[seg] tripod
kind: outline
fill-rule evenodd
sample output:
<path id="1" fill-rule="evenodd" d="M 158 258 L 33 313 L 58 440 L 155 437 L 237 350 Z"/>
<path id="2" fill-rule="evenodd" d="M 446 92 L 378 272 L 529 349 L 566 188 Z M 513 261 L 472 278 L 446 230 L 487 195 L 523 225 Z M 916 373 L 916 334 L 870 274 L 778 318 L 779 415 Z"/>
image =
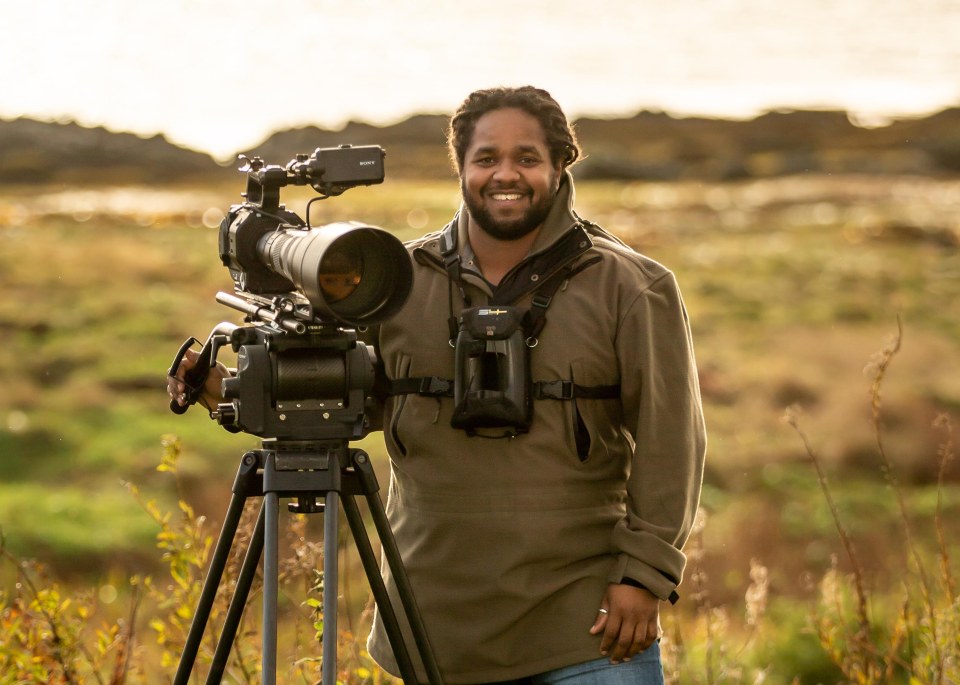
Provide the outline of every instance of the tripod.
<path id="1" fill-rule="evenodd" d="M 379 496 L 377 480 L 368 455 L 360 449 L 348 449 L 345 441 L 263 440 L 261 448 L 242 455 L 228 508 L 174 680 L 174 685 L 187 685 L 245 505 L 248 498 L 263 497 L 256 526 L 244 557 L 207 678 L 207 684 L 220 683 L 258 565 L 263 555 L 263 609 L 262 684 L 276 684 L 279 523 L 279 498 L 296 498 L 298 503 L 289 505 L 291 512 L 324 514 L 324 578 L 322 598 L 323 625 L 321 685 L 336 685 L 337 594 L 338 580 L 338 507 L 341 503 L 405 685 L 417 684 L 416 670 L 405 643 L 397 614 L 379 572 L 377 560 L 355 499 L 358 494 L 366 498 L 386 561 L 396 581 L 401 604 L 430 685 L 441 685 L 442 681 L 403 564 Z"/>

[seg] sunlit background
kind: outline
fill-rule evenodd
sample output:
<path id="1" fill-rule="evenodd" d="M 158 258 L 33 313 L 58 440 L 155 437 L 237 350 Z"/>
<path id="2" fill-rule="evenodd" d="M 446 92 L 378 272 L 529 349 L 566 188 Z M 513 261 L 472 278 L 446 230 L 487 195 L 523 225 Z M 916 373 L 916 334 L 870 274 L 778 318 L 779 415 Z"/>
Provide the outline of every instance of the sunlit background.
<path id="1" fill-rule="evenodd" d="M 709 437 L 705 488 L 679 604 L 663 611 L 668 682 L 791 685 L 845 682 L 889 683 L 888 668 L 912 682 L 959 682 L 960 480 L 960 132 L 960 0 L 584 0 L 449 2 L 434 0 L 0 0 L 0 380 L 0 682 L 67 682 L 52 675 L 8 676 L 5 658 L 53 670 L 70 649 L 86 682 L 113 682 L 127 642 L 134 645 L 129 685 L 169 682 L 206 559 L 201 551 L 222 520 L 238 458 L 258 440 L 220 430 L 201 410 L 170 414 L 164 376 L 179 345 L 238 314 L 217 304 L 215 294 L 234 285 L 219 258 L 218 225 L 245 186 L 236 170 L 156 140 L 14 119 L 22 117 L 157 136 L 226 161 L 244 150 L 274 162 L 340 142 L 383 144 L 389 150 L 387 182 L 312 205 L 314 225 L 355 218 L 411 239 L 448 222 L 461 201 L 443 149 L 441 117 L 374 132 L 277 131 L 313 125 L 336 130 L 351 120 L 386 126 L 418 114 L 449 114 L 474 88 L 531 83 L 549 89 L 571 117 L 612 118 L 577 123 L 587 158 L 575 168 L 578 211 L 676 272 L 690 315 Z M 315 581 L 316 558 L 305 535 L 288 588 L 290 633 Z M 317 681 L 310 627 L 284 645 L 281 660 Z M 643 110 L 747 120 L 768 110 L 846 109 L 856 128 L 839 113 L 784 113 L 736 123 L 632 116 Z M 50 588 L 68 638 L 51 649 L 49 622 L 30 607 Z M 358 577 L 342 600 L 363 636 L 367 588 Z M 857 567 L 871 607 L 868 626 L 847 609 Z M 388 465 L 380 432 L 364 440 L 384 484 Z M 285 188 L 282 200 L 297 213 L 316 195 L 306 188 Z M 841 521 L 859 553 L 859 567 L 837 534 Z M 47 576 L 19 564 L 30 558 L 46 565 Z M 128 581 L 133 573 L 151 575 L 152 587 Z M 865 664 L 882 675 L 871 679 L 852 672 Z M 99 625 L 118 638 L 106 647 Z M 360 659 L 353 674 L 373 668 Z"/>
<path id="2" fill-rule="evenodd" d="M 96 125 L 148 135 L 163 132 L 171 141 L 225 158 L 281 128 L 309 123 L 334 128 L 351 119 L 387 124 L 417 112 L 450 112 L 471 89 L 497 84 L 533 83 L 551 91 L 571 115 L 624 115 L 648 108 L 674 113 L 748 117 L 770 108 L 841 108 L 866 124 L 884 123 L 891 117 L 925 114 L 960 103 L 960 2 L 953 0 L 805 0 L 780 3 L 767 0 L 638 0 L 441 3 L 434 0 L 286 0 L 274 3 L 227 0 L 83 0 L 3 0 L 0 24 L 0 61 L 3 65 L 0 117 L 27 116 Z"/>

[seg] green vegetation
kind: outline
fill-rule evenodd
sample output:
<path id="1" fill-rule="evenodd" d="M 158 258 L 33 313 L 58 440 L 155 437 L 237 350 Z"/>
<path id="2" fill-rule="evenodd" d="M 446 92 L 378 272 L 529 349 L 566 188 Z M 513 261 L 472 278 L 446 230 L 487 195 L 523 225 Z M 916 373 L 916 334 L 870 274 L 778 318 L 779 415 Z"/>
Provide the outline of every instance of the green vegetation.
<path id="1" fill-rule="evenodd" d="M 792 177 L 740 183 L 583 183 L 577 188 L 581 212 L 676 271 L 692 317 L 710 438 L 703 527 L 690 543 L 691 566 L 678 607 L 664 609 L 665 651 L 674 683 L 798 682 L 951 682 L 942 664 L 956 665 L 960 619 L 952 580 L 960 525 L 960 465 L 952 458 L 960 395 L 960 181 L 895 177 Z M 6 562 L 0 570 L 0 665 L 32 653 L 52 682 L 110 681 L 119 663 L 128 682 L 161 682 L 156 668 L 171 659 L 205 559 L 199 550 L 221 521 L 239 457 L 257 441 L 221 431 L 196 409 L 179 418 L 168 411 L 163 373 L 187 336 L 203 338 L 218 321 L 237 317 L 213 298 L 231 282 L 216 253 L 216 216 L 238 198 L 238 184 L 206 189 L 17 189 L 0 196 L 0 370 L 6 392 L 0 397 L 0 523 L 6 559 L 38 559 L 55 577 Z M 443 224 L 457 205 L 453 183 L 390 182 L 313 205 L 314 224 L 355 217 L 411 237 Z M 313 570 L 300 565 L 290 584 L 292 662 L 304 667 L 318 654 L 309 606 Z M 354 622 L 345 638 L 347 683 L 381 679 L 360 651 L 365 588 L 353 581 Z M 162 435 L 177 434 L 176 486 L 156 466 Z M 887 346 L 862 374 L 864 364 L 899 327 L 904 327 L 894 358 Z M 190 544 L 189 572 L 160 585 Z M 386 474 L 379 435 L 363 442 Z M 243 683 L 258 659 L 252 651 L 232 677 Z M 287 204 L 299 212 L 308 194 L 289 193 Z M 302 548 L 317 532 L 298 521 Z M 154 544 L 158 531 L 167 536 L 161 564 Z M 68 659 L 77 675 L 72 681 L 61 672 Z M 19 642 L 2 639 L 21 629 Z"/>

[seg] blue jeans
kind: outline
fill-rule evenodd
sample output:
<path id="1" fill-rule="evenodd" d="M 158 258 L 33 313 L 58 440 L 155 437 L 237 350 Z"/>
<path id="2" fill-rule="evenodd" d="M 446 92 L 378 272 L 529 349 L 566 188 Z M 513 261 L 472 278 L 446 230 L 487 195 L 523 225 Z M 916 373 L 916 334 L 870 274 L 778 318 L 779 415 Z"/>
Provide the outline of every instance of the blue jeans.
<path id="1" fill-rule="evenodd" d="M 550 671 L 529 677 L 496 685 L 663 685 L 664 681 L 659 645 L 656 641 L 651 647 L 636 655 L 629 661 L 614 665 L 607 657 Z"/>

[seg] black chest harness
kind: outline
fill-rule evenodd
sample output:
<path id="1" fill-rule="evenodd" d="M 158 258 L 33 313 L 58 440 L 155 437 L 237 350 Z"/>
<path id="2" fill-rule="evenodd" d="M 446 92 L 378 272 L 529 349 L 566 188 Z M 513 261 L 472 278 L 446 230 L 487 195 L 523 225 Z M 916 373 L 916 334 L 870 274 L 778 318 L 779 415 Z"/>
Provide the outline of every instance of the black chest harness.
<path id="1" fill-rule="evenodd" d="M 449 282 L 449 342 L 455 353 L 454 379 L 428 377 L 395 379 L 388 382 L 387 395 L 415 394 L 431 397 L 454 397 L 454 407 L 450 425 L 477 436 L 477 429 L 507 429 L 500 435 L 482 434 L 487 437 L 513 437 L 530 429 L 533 400 L 617 399 L 620 395 L 620 385 L 582 386 L 569 379 L 533 381 L 530 375 L 530 356 L 546 323 L 546 313 L 556 295 L 566 281 L 601 259 L 597 257 L 574 264 L 592 245 L 585 221 L 569 232 L 552 248 L 542 255 L 523 263 L 496 288 L 487 305 L 473 307 L 462 277 L 460 256 L 457 250 L 456 217 L 441 233 L 441 254 Z M 583 459 L 589 447 L 589 439 L 577 412 L 577 445 Z M 532 292 L 531 307 L 526 311 L 510 304 Z M 454 309 L 454 288 L 459 292 L 464 307 L 458 316 Z"/>

